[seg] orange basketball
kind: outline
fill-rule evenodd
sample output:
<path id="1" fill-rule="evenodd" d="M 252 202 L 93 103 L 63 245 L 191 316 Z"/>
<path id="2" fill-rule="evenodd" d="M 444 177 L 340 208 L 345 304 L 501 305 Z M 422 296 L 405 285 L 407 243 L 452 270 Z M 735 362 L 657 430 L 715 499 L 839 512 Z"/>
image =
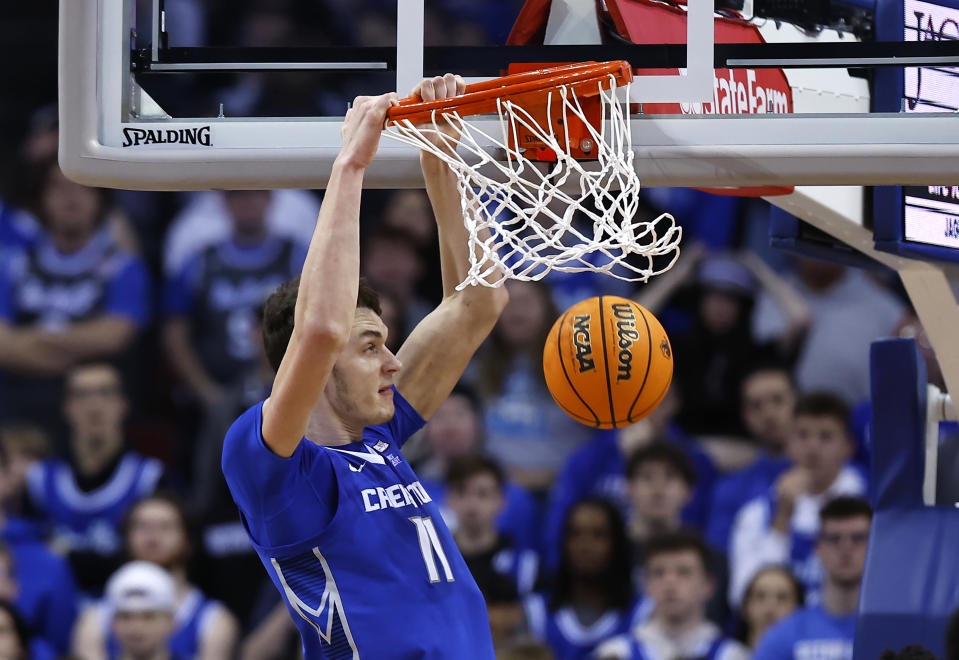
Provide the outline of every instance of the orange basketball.
<path id="1" fill-rule="evenodd" d="M 673 371 L 672 351 L 667 335 L 658 320 L 646 309 L 630 300 L 614 296 L 599 296 L 579 302 L 563 313 L 553 326 L 546 340 L 543 363 L 546 382 L 554 400 L 567 414 L 584 424 L 605 429 L 623 427 L 642 419 L 662 401 L 670 385 Z"/>

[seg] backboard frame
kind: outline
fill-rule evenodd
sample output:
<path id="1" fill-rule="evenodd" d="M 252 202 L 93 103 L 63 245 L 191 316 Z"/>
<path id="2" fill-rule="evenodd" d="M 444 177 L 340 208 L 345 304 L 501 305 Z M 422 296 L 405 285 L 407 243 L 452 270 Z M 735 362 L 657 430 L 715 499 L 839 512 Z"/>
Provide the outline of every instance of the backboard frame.
<path id="1" fill-rule="evenodd" d="M 271 121 L 239 118 L 170 118 L 137 84 L 131 70 L 132 6 L 130 0 L 72 0 L 60 3 L 59 97 L 61 118 L 60 161 L 66 176 L 85 184 L 129 189 L 176 190 L 266 188 L 324 188 L 340 144 L 338 118 L 285 118 Z M 892 113 L 876 115 L 730 116 L 634 116 L 633 133 L 639 137 L 634 164 L 645 186 L 678 186 L 923 184 L 945 171 L 959 171 L 959 123 L 953 115 L 935 114 L 907 117 Z M 423 182 L 415 152 L 406 146 L 383 143 L 365 178 L 369 188 L 421 187 Z M 398 80 L 418 77 L 397 60 Z M 402 0 L 405 13 L 424 0 Z M 694 8 L 709 0 L 691 0 Z M 405 46 L 421 52 L 412 41 Z"/>

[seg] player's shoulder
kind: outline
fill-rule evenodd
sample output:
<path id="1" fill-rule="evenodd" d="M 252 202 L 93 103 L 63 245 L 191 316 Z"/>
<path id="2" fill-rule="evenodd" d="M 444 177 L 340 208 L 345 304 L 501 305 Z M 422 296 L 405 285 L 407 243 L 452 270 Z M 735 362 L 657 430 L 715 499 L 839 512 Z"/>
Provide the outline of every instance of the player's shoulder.
<path id="1" fill-rule="evenodd" d="M 224 469 L 252 439 L 258 440 L 261 433 L 263 399 L 248 408 L 238 416 L 228 429 L 224 437 L 222 452 L 222 462 Z"/>

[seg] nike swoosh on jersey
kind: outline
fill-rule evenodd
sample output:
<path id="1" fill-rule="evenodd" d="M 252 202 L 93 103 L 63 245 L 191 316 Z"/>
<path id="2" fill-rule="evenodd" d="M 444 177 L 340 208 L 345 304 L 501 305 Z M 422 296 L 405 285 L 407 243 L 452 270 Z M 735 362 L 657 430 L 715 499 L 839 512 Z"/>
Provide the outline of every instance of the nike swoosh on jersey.
<path id="1" fill-rule="evenodd" d="M 369 451 L 367 447 L 367 452 L 356 452 L 339 449 L 332 447 L 325 447 L 327 449 L 341 453 L 356 458 L 377 464 L 385 465 L 385 460 L 383 456 Z"/>

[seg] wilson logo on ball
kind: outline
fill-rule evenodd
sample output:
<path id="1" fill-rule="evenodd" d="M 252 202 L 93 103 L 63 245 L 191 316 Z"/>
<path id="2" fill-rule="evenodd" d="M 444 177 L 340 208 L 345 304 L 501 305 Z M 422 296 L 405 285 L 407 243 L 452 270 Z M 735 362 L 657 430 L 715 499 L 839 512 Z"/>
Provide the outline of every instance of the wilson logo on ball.
<path id="1" fill-rule="evenodd" d="M 591 315 L 578 315 L 574 319 L 572 339 L 576 349 L 576 359 L 578 363 L 579 373 L 583 373 L 587 371 L 595 369 L 595 363 L 592 357 L 592 350 L 590 334 L 590 321 Z"/>
<path id="2" fill-rule="evenodd" d="M 617 383 L 631 378 L 632 361 L 633 357 L 632 350 L 632 345 L 640 336 L 635 323 L 635 314 L 631 305 L 627 304 L 612 304 L 613 315 L 618 319 L 616 323 L 617 335 L 617 343 L 619 348 L 617 374 Z"/>
<path id="3" fill-rule="evenodd" d="M 660 347 L 663 354 L 667 359 L 671 359 L 671 349 L 669 344 L 666 338 L 664 337 Z"/>

